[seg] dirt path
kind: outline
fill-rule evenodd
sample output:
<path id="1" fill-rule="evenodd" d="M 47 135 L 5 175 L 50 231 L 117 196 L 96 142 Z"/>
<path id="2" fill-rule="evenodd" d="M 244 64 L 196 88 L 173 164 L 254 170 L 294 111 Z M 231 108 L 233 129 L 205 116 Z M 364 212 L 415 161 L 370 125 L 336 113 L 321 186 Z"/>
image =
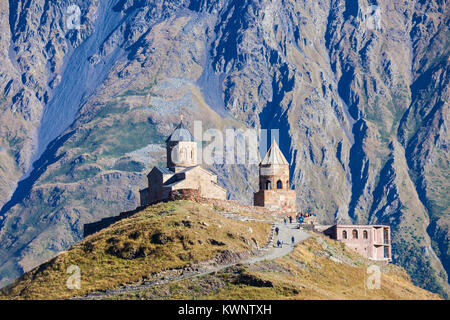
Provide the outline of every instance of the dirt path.
<path id="1" fill-rule="evenodd" d="M 283 241 L 283 245 L 280 247 L 275 247 L 271 248 L 267 253 L 261 256 L 251 258 L 245 261 L 245 263 L 253 264 L 265 260 L 272 260 L 286 255 L 290 253 L 293 249 L 295 244 L 297 244 L 302 241 L 305 240 L 311 236 L 309 233 L 301 229 L 296 229 L 295 224 L 291 224 L 275 223 L 274 225 L 279 228 L 279 232 L 278 236 L 274 236 L 274 245 L 276 246 L 277 240 Z M 291 237 L 294 236 L 294 245 L 291 244 Z"/>
<path id="2" fill-rule="evenodd" d="M 141 284 L 123 286 L 119 288 L 96 292 L 91 293 L 85 296 L 73 298 L 73 299 L 82 300 L 103 299 L 111 296 L 135 292 L 158 285 L 169 283 L 206 275 L 231 267 L 238 264 L 253 264 L 267 260 L 272 260 L 287 255 L 293 250 L 295 245 L 311 236 L 309 233 L 303 230 L 295 228 L 295 224 L 286 224 L 277 222 L 272 224 L 279 229 L 278 236 L 274 234 L 273 238 L 273 242 L 268 249 L 262 249 L 260 255 L 243 260 L 228 264 L 224 264 L 203 270 L 191 272 L 185 272 L 178 276 L 170 277 L 152 281 L 147 281 Z M 231 218 L 243 221 L 246 220 L 260 220 L 236 215 L 234 215 L 229 217 Z M 283 245 L 279 247 L 276 247 L 277 240 L 283 241 Z M 294 236 L 294 245 L 291 244 L 291 237 Z"/>

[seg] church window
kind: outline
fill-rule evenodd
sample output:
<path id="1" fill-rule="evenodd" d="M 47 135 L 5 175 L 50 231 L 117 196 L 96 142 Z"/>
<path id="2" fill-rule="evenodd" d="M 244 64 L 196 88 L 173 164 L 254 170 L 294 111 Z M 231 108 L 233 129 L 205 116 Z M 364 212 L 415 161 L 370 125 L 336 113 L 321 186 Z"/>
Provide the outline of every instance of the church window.
<path id="1" fill-rule="evenodd" d="M 289 186 L 289 182 L 287 179 L 285 186 L 287 189 Z"/>
<path id="2" fill-rule="evenodd" d="M 389 250 L 388 246 L 385 246 L 384 249 L 384 258 L 389 258 Z"/>
<path id="3" fill-rule="evenodd" d="M 363 237 L 364 239 L 368 239 L 368 233 L 365 229 L 363 232 Z"/>
<path id="4" fill-rule="evenodd" d="M 389 232 L 387 228 L 384 228 L 383 239 L 384 237 L 384 244 L 388 244 L 389 240 Z"/>
<path id="5" fill-rule="evenodd" d="M 279 180 L 277 182 L 277 189 L 282 189 L 283 187 L 282 182 L 283 181 Z"/>
<path id="6" fill-rule="evenodd" d="M 181 148 L 180 151 L 180 159 L 178 160 L 182 161 L 185 160 L 185 156 L 186 152 L 185 148 Z"/>
<path id="7" fill-rule="evenodd" d="M 267 180 L 266 183 L 266 190 L 270 190 L 271 188 L 271 184 L 270 180 Z"/>
<path id="8" fill-rule="evenodd" d="M 358 239 L 358 232 L 355 228 L 352 232 L 352 236 L 354 239 Z"/>
<path id="9" fill-rule="evenodd" d="M 347 239 L 347 231 L 344 230 L 342 233 L 343 239 Z"/>

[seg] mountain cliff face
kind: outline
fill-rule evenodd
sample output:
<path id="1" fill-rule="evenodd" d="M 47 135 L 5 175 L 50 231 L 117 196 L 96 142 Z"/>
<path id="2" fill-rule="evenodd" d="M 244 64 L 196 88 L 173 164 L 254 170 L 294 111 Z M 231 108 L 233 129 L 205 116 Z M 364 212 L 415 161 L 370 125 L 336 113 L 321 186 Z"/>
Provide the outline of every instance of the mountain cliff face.
<path id="1" fill-rule="evenodd" d="M 23 0 L 0 3 L 0 244 L 0 284 L 3 285 L 81 239 L 83 224 L 133 208 L 138 204 L 138 188 L 145 186 L 145 175 L 152 166 L 165 162 L 164 139 L 182 113 L 189 124 L 202 119 L 204 128 L 280 128 L 280 146 L 291 165 L 292 185 L 296 190 L 299 209 L 316 211 L 323 222 L 384 223 L 392 226 L 394 257 L 411 275 L 414 283 L 445 296 L 449 294 L 449 155 L 448 151 L 449 95 L 449 14 L 447 1 L 379 1 L 221 0 L 161 1 L 155 0 L 39 1 Z M 211 169 L 219 175 L 219 182 L 229 190 L 231 198 L 247 203 L 257 186 L 256 166 L 215 165 Z"/>

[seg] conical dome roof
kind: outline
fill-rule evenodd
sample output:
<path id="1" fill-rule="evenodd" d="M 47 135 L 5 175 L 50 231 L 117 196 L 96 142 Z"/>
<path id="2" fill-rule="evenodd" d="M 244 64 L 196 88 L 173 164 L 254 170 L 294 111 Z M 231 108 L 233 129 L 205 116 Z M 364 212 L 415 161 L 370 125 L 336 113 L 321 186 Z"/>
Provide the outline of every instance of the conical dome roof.
<path id="1" fill-rule="evenodd" d="M 289 164 L 283 154 L 275 140 L 274 140 L 271 146 L 265 156 L 261 162 L 261 165 L 289 165 Z"/>
<path id="2" fill-rule="evenodd" d="M 194 141 L 194 139 L 191 133 L 185 126 L 182 121 L 175 129 L 171 135 L 166 139 L 166 143 L 172 141 L 178 142 L 179 141 Z"/>

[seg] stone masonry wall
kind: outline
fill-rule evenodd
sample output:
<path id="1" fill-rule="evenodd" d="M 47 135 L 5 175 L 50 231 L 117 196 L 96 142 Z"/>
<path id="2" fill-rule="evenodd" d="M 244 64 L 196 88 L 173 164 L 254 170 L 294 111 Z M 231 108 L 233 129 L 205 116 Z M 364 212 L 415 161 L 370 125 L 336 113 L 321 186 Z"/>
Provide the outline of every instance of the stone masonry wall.
<path id="1" fill-rule="evenodd" d="M 267 210 L 271 211 L 276 212 L 281 216 L 290 215 L 296 215 L 296 195 L 294 190 L 261 190 L 254 194 L 254 202 L 255 206 L 264 206 Z"/>

